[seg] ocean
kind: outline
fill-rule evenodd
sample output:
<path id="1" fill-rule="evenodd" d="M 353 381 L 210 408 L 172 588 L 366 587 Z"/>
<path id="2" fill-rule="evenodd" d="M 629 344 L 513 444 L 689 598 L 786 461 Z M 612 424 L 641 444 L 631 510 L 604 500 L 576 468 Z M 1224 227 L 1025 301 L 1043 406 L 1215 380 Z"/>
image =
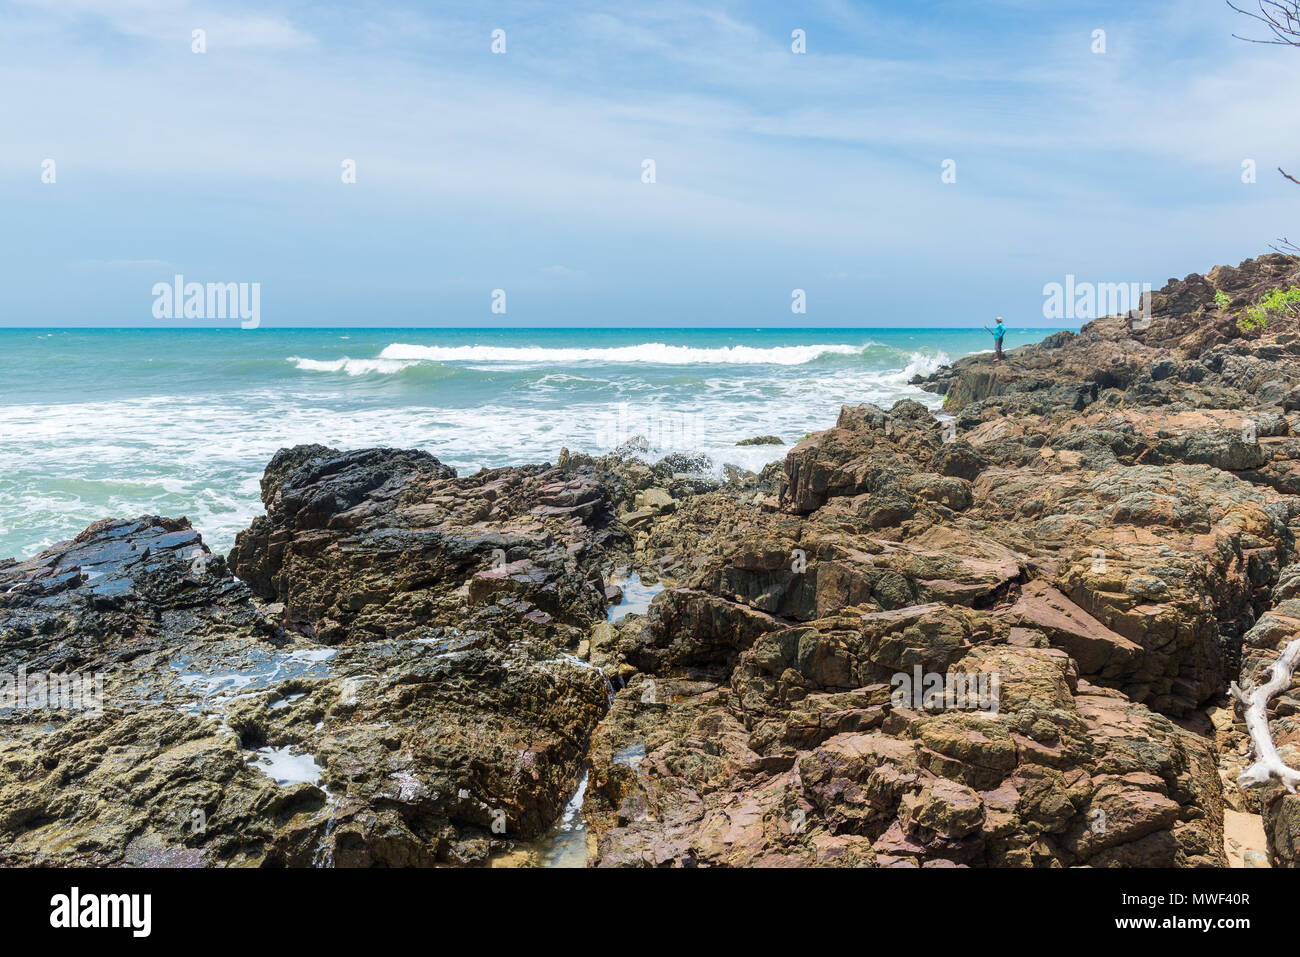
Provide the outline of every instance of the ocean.
<path id="1" fill-rule="evenodd" d="M 906 384 L 910 378 L 992 345 L 983 330 L 871 329 L 742 330 L 734 329 L 234 329 L 0 329 L 0 557 L 24 557 L 78 533 L 94 520 L 147 513 L 188 517 L 214 551 L 227 551 L 238 531 L 260 512 L 259 479 L 268 460 L 282 446 L 313 442 L 341 448 L 384 446 L 421 448 L 465 474 L 481 468 L 555 460 L 561 448 L 597 454 L 639 437 L 650 460 L 672 452 L 705 452 L 718 470 L 726 463 L 757 471 L 806 434 L 832 426 L 841 405 L 870 401 L 886 406 L 907 396 L 937 409 L 941 399 Z M 1051 329 L 1008 330 L 1006 348 L 1039 340 Z M 736 446 L 741 439 L 777 434 L 787 445 Z"/>

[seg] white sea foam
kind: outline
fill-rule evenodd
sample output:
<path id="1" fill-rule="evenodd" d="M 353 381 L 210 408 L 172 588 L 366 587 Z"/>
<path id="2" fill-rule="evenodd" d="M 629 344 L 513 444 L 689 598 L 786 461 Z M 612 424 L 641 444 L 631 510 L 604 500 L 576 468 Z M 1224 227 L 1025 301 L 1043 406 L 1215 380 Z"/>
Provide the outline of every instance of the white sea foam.
<path id="1" fill-rule="evenodd" d="M 919 352 L 913 353 L 907 365 L 900 375 L 905 381 L 916 375 L 927 376 L 937 371 L 943 366 L 951 364 L 951 360 L 945 352 L 939 351 L 929 354 Z"/>
<path id="2" fill-rule="evenodd" d="M 264 773 L 279 785 L 283 786 L 303 782 L 318 786 L 324 770 L 310 754 L 296 753 L 286 747 L 276 748 L 264 747 L 257 750 L 255 754 L 250 760 L 251 765 Z"/>
<path id="3" fill-rule="evenodd" d="M 74 388 L 39 396 L 0 393 L 0 556 L 31 555 L 105 517 L 150 514 L 188 517 L 214 551 L 222 552 L 263 508 L 258 491 L 263 468 L 278 449 L 306 442 L 347 449 L 380 446 L 424 449 L 466 475 L 485 467 L 554 460 L 560 449 L 599 454 L 638 436 L 650 442 L 650 461 L 674 452 L 704 453 L 719 472 L 725 463 L 758 472 L 806 434 L 830 426 L 842 405 L 872 402 L 886 408 L 905 396 L 937 409 L 942 399 L 907 384 L 948 360 L 919 334 L 892 345 L 877 343 L 865 332 L 826 333 L 820 345 L 698 347 L 647 342 L 624 347 L 580 348 L 599 338 L 568 337 L 566 348 L 531 347 L 524 336 L 491 345 L 436 347 L 384 343 L 404 333 L 389 333 L 350 348 L 363 358 L 333 357 L 306 335 L 267 345 L 265 357 L 242 353 L 244 340 L 166 359 L 166 370 L 154 371 L 151 355 L 126 354 L 80 401 Z M 785 445 L 736 446 L 736 442 L 757 435 L 780 435 Z"/>
<path id="4" fill-rule="evenodd" d="M 481 346 L 427 346 L 398 343 L 389 344 L 380 353 L 380 360 L 419 360 L 445 362 L 565 363 L 574 362 L 642 363 L 672 365 L 721 364 L 757 365 L 802 365 L 828 355 L 856 355 L 876 343 L 869 342 L 862 345 L 838 344 L 762 347 L 736 346 L 704 348 L 650 342 L 631 346 L 600 348 L 560 348 Z"/>
<path id="5" fill-rule="evenodd" d="M 292 356 L 287 359 L 302 371 L 333 372 L 341 371 L 351 376 L 358 376 L 370 373 L 380 373 L 389 374 L 398 372 L 416 363 L 417 360 L 404 361 L 386 358 L 368 359 L 356 359 L 345 357 L 334 360 L 318 360 Z"/>
<path id="6" fill-rule="evenodd" d="M 537 390 L 525 383 L 473 407 L 454 407 L 448 394 L 431 391 L 408 403 L 350 407 L 343 399 L 285 390 L 0 407 L 0 432 L 11 440 L 0 452 L 0 557 L 29 554 L 75 534 L 100 517 L 146 514 L 187 515 L 212 549 L 222 552 L 261 509 L 258 478 L 277 448 L 313 441 L 340 449 L 379 446 L 425 449 L 467 475 L 485 466 L 552 461 L 561 447 L 598 454 L 609 450 L 608 423 L 618 422 L 619 402 L 628 402 L 631 430 L 664 440 L 645 457 L 652 460 L 672 452 L 703 452 L 720 468 L 726 462 L 754 471 L 785 454 L 804 434 L 833 424 L 840 405 L 873 402 L 885 407 L 906 396 L 936 408 L 942 399 L 905 384 L 915 372 L 899 363 L 888 370 L 827 369 L 780 379 L 709 375 L 697 392 L 670 396 L 629 377 L 610 385 L 614 398 L 574 394 L 557 407 L 534 404 L 531 395 L 554 395 L 554 381 Z M 767 434 L 781 435 L 786 445 L 735 446 L 740 439 Z M 695 423 L 692 430 L 642 428 L 641 423 Z"/>

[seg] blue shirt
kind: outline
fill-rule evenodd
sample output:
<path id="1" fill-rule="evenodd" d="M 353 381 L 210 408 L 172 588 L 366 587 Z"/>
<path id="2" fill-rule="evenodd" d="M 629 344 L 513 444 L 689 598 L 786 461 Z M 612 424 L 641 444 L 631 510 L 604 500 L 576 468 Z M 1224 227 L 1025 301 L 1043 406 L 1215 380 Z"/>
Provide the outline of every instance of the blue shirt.
<path id="1" fill-rule="evenodd" d="M 1002 324 L 996 324 L 992 332 L 995 339 L 1000 341 L 1004 336 L 1006 330 Z"/>

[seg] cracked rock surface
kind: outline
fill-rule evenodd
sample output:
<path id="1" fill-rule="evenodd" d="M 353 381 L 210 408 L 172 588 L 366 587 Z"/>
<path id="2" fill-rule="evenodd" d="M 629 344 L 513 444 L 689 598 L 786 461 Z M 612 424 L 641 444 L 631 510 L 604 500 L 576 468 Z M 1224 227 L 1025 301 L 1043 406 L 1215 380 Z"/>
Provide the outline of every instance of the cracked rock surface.
<path id="1" fill-rule="evenodd" d="M 0 710 L 0 864 L 403 866 L 483 863 L 545 839 L 582 783 L 594 866 L 1225 866 L 1225 812 L 1262 822 L 1269 865 L 1294 866 L 1300 853 L 1300 798 L 1278 783 L 1238 784 L 1252 757 L 1241 712 L 1224 694 L 1230 682 L 1259 682 L 1300 628 L 1300 331 L 1290 319 L 1244 333 L 1235 320 L 1266 291 L 1300 283 L 1297 260 L 1267 256 L 1172 282 L 1153 296 L 1150 318 L 1109 317 L 1010 352 L 1002 364 L 977 354 L 914 383 L 945 398 L 941 415 L 906 399 L 887 410 L 847 401 L 834 427 L 804 438 L 760 476 L 678 455 L 647 464 L 631 448 L 461 476 L 424 451 L 298 446 L 275 454 L 261 483 L 264 509 L 223 559 L 181 518 L 109 519 L 31 559 L 0 561 L 0 674 L 91 676 L 98 706 L 69 708 L 33 698 Z M 1269 704 L 1269 728 L 1284 761 L 1300 769 L 1300 689 L 1295 682 Z"/>

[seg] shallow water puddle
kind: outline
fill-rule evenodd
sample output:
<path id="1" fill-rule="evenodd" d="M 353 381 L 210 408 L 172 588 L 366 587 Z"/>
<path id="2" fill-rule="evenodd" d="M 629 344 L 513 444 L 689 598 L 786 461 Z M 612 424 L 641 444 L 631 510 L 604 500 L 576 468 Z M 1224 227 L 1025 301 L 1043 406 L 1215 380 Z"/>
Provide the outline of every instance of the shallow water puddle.
<path id="1" fill-rule="evenodd" d="M 620 621 L 630 614 L 647 614 L 652 598 L 664 590 L 663 584 L 647 585 L 642 583 L 637 573 L 633 572 L 624 582 L 614 582 L 622 589 L 623 599 L 619 604 L 610 608 L 608 614 L 608 621 L 612 623 Z"/>
<path id="2" fill-rule="evenodd" d="M 632 768 L 637 769 L 646 756 L 646 749 L 644 743 L 636 743 L 615 753 L 611 762 L 616 765 L 622 764 Z"/>
<path id="3" fill-rule="evenodd" d="M 584 771 L 575 792 L 566 805 L 559 820 L 547 834 L 489 862 L 489 866 L 502 867 L 585 868 L 593 850 L 593 835 L 589 834 L 582 813 L 582 807 L 588 783 L 588 772 Z"/>
<path id="4" fill-rule="evenodd" d="M 338 652 L 332 648 L 310 648 L 284 652 L 271 649 L 253 648 L 242 652 L 234 661 L 224 660 L 218 666 L 213 658 L 183 654 L 174 656 L 169 665 L 179 674 L 178 682 L 197 696 L 202 704 L 218 707 L 238 696 L 265 689 L 287 679 L 325 677 L 329 675 L 328 660 Z M 202 707 L 186 709 L 191 713 L 201 713 Z M 275 706 L 284 707 L 283 703 L 277 702 Z"/>
<path id="5" fill-rule="evenodd" d="M 255 756 L 249 760 L 250 765 L 262 771 L 278 785 L 282 786 L 305 782 L 319 787 L 322 774 L 324 769 L 316 763 L 312 755 L 292 752 L 288 747 L 277 748 L 264 747 L 257 750 Z"/>

